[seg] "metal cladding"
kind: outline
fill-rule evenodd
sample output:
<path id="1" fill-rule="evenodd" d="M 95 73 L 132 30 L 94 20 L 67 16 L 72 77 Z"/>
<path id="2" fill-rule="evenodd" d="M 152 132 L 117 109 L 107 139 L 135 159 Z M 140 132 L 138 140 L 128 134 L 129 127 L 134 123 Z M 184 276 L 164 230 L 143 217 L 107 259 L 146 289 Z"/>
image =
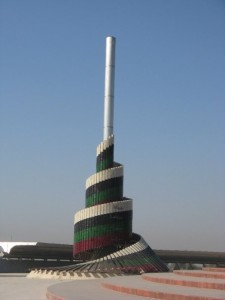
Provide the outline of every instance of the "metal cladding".
<path id="1" fill-rule="evenodd" d="M 97 148 L 96 163 L 96 173 L 89 177 L 86 182 L 85 208 L 77 212 L 74 217 L 74 241 L 73 254 L 75 259 L 83 260 L 82 264 L 71 267 L 74 271 L 123 273 L 127 273 L 138 274 L 146 272 L 159 272 L 168 271 L 166 266 L 155 254 L 141 236 L 132 232 L 132 217 L 133 213 L 132 200 L 123 196 L 123 166 L 114 161 L 114 145 L 113 124 L 112 120 L 113 114 L 113 92 L 114 80 L 115 38 L 109 37 L 107 41 L 106 60 L 106 75 L 105 102 L 104 125 L 104 135 L 103 140 Z"/>
<path id="2" fill-rule="evenodd" d="M 86 208 L 75 214 L 74 223 L 74 254 L 76 258 L 87 260 L 94 257 L 99 259 L 99 250 L 110 253 L 112 247 L 117 249 L 117 246 L 129 241 L 132 236 L 132 200 L 123 198 L 123 166 L 113 162 L 113 136 L 110 136 L 108 139 L 103 141 L 97 148 L 97 154 L 96 173 L 88 178 L 86 182 Z"/>

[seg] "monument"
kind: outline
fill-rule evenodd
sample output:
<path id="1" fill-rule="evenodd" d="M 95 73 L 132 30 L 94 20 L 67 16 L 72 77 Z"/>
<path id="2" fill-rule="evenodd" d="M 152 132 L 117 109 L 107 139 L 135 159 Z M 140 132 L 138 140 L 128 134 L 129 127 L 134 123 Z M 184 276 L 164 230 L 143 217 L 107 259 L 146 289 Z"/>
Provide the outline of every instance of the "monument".
<path id="1" fill-rule="evenodd" d="M 106 41 L 105 91 L 104 94 L 104 119 L 103 140 L 97 148 L 96 163 L 96 173 L 89 177 L 86 182 L 86 195 L 85 208 L 77 212 L 74 217 L 74 241 L 73 252 L 74 258 L 84 261 L 83 263 L 75 265 L 73 270 L 85 272 L 100 272 L 130 274 L 139 274 L 147 272 L 164 272 L 168 271 L 166 265 L 157 257 L 153 251 L 140 235 L 132 232 L 132 200 L 123 196 L 123 165 L 114 161 L 114 138 L 113 127 L 114 105 L 114 88 L 115 66 L 115 54 L 116 38 L 107 36 Z"/>
<path id="2" fill-rule="evenodd" d="M 90 279 L 110 277 L 117 275 L 138 274 L 154 272 L 168 272 L 167 267 L 139 234 L 133 233 L 132 228 L 132 219 L 133 213 L 132 204 L 132 200 L 123 196 L 123 165 L 114 161 L 114 135 L 113 131 L 114 99 L 115 52 L 116 38 L 107 36 L 106 41 L 105 93 L 104 94 L 104 121 L 103 140 L 97 148 L 96 163 L 96 173 L 89 177 L 86 182 L 86 195 L 85 208 L 77 212 L 74 217 L 74 234 L 73 257 L 77 263 L 61 267 L 35 269 L 29 273 L 28 277 L 56 278 L 61 279 Z"/>

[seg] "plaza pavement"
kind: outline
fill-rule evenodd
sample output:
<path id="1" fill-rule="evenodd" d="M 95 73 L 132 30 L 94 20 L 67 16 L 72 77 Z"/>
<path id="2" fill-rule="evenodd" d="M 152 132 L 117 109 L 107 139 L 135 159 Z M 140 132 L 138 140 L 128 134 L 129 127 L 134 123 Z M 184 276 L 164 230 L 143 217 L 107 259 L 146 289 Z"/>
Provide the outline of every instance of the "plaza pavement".
<path id="1" fill-rule="evenodd" d="M 0 274 L 0 300 L 92 300 L 131 300 L 152 299 L 175 300 L 225 300 L 225 268 L 204 268 L 206 269 L 195 271 L 177 271 L 166 273 L 146 273 L 142 275 L 120 276 L 110 277 L 102 279 L 64 280 L 55 279 L 37 278 L 32 278 L 26 277 L 26 274 Z"/>
<path id="2" fill-rule="evenodd" d="M 63 281 L 55 279 L 43 279 L 27 278 L 26 275 L 28 274 L 6 274 L 2 273 L 0 276 L 0 300 L 46 300 L 46 294 L 47 290 L 54 291 L 54 294 L 64 294 L 62 299 L 73 300 L 87 300 L 92 299 L 101 300 L 105 299 L 110 300 L 140 300 L 140 297 L 132 295 L 123 294 L 119 294 L 116 292 L 108 290 L 102 287 L 101 286 L 102 279 L 91 280 Z"/>

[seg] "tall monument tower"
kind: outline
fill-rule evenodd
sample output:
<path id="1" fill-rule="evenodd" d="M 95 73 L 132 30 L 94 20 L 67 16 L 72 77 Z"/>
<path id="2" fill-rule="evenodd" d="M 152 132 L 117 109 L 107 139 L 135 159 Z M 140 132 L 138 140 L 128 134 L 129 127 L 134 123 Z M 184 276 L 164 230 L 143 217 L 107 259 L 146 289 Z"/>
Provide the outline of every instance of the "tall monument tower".
<path id="1" fill-rule="evenodd" d="M 73 270 L 93 272 L 131 273 L 136 274 L 147 272 L 163 272 L 168 270 L 165 264 L 156 256 L 154 252 L 144 240 L 141 236 L 132 232 L 132 217 L 133 213 L 132 204 L 132 200 L 123 196 L 123 166 L 114 161 L 114 140 L 113 127 L 114 105 L 114 88 L 115 66 L 115 53 L 116 39 L 113 37 L 106 37 L 106 44 L 105 87 L 104 98 L 104 117 L 103 140 L 97 148 L 96 159 L 96 173 L 89 177 L 86 182 L 86 195 L 85 208 L 76 213 L 74 219 L 74 241 L 73 254 L 75 259 L 79 259 L 84 262 L 75 266 Z"/>

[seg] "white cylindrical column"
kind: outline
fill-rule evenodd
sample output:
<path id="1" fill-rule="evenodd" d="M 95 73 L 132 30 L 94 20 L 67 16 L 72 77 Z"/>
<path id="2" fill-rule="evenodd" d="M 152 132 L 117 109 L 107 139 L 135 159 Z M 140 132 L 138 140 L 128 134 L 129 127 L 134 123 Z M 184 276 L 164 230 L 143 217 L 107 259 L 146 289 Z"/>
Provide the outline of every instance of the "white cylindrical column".
<path id="1" fill-rule="evenodd" d="M 113 127 L 114 105 L 114 88 L 115 66 L 115 47 L 116 41 L 115 37 L 107 37 L 106 40 L 106 54 L 105 75 L 105 81 L 104 102 L 104 124 L 103 139 L 106 140 L 110 136 L 113 134 Z"/>

